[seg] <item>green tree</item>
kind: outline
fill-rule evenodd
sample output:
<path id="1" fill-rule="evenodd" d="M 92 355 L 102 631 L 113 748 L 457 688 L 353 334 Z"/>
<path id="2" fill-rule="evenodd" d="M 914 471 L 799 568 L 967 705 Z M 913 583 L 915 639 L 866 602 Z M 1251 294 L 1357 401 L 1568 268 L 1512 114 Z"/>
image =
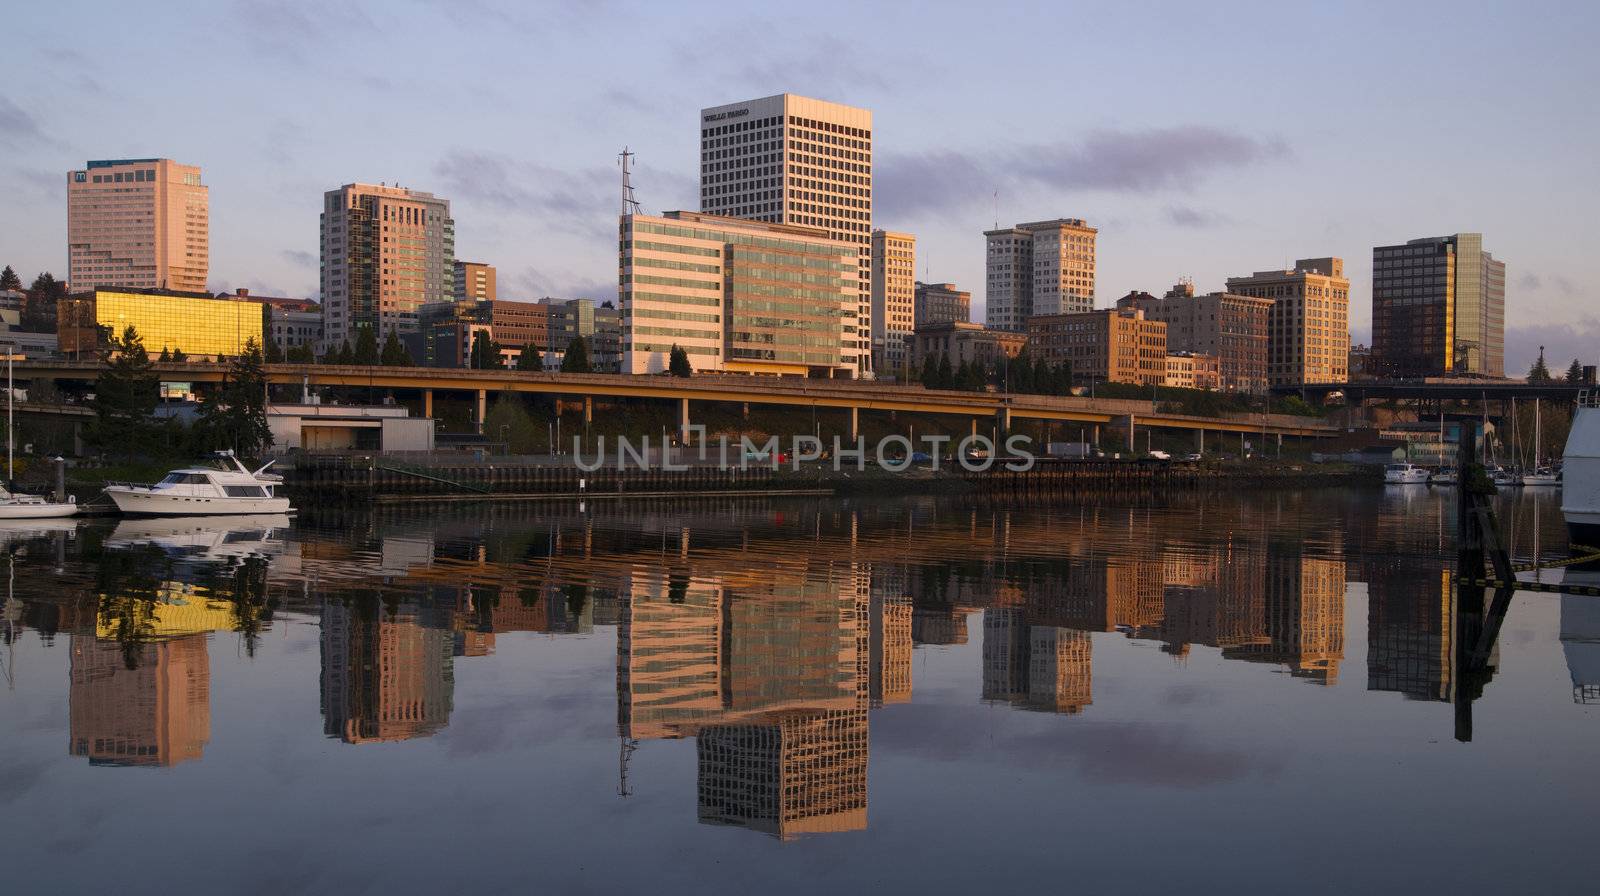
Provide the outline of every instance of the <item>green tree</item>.
<path id="1" fill-rule="evenodd" d="M 504 361 L 499 344 L 494 341 L 487 330 L 478 330 L 474 335 L 469 356 L 469 368 L 474 369 L 484 370 L 493 369 L 503 369 Z"/>
<path id="2" fill-rule="evenodd" d="M 283 363 L 285 359 L 283 350 L 277 339 L 269 339 L 266 345 L 265 362 L 271 364 Z"/>
<path id="3" fill-rule="evenodd" d="M 40 274 L 25 292 L 20 329 L 25 332 L 56 332 L 58 303 L 67 297 L 66 284 L 56 280 L 49 272 Z"/>
<path id="4" fill-rule="evenodd" d="M 174 348 L 169 359 L 174 363 L 187 363 L 187 355 L 183 352 L 181 348 Z"/>
<path id="5" fill-rule="evenodd" d="M 290 346 L 285 353 L 285 358 L 288 363 L 301 364 L 313 364 L 317 362 L 314 351 L 310 345 L 301 345 L 297 346 Z"/>
<path id="6" fill-rule="evenodd" d="M 1552 378 L 1545 361 L 1543 348 L 1541 345 L 1539 356 L 1529 372 L 1527 379 L 1528 383 L 1538 385 L 1548 384 L 1552 382 Z"/>
<path id="7" fill-rule="evenodd" d="M 341 342 L 336 355 L 334 363 L 340 365 L 348 366 L 356 363 L 356 357 L 349 341 L 346 339 Z"/>
<path id="8" fill-rule="evenodd" d="M 668 371 L 671 376 L 685 378 L 692 377 L 693 373 L 692 365 L 685 349 L 673 343 L 669 355 Z"/>
<path id="9" fill-rule="evenodd" d="M 572 338 L 568 345 L 561 364 L 561 371 L 571 373 L 592 373 L 593 369 L 589 357 L 587 342 L 582 336 Z"/>
<path id="10" fill-rule="evenodd" d="M 7 265 L 0 273 L 0 290 L 18 291 L 22 291 L 22 285 L 20 279 L 11 266 Z"/>
<path id="11" fill-rule="evenodd" d="M 523 371 L 541 371 L 543 367 L 543 361 L 542 354 L 534 343 L 530 342 L 522 348 L 517 360 L 517 369 Z"/>
<path id="12" fill-rule="evenodd" d="M 383 366 L 415 366 L 410 353 L 400 339 L 396 330 L 392 327 L 388 333 L 381 351 L 380 361 Z"/>
<path id="13" fill-rule="evenodd" d="M 531 454 L 541 449 L 537 446 L 548 439 L 546 428 L 542 423 L 537 423 L 527 411 L 524 399 L 515 393 L 502 393 L 489 407 L 485 416 L 484 433 L 493 441 L 504 441 L 510 454 Z"/>
<path id="14" fill-rule="evenodd" d="M 195 428 L 196 442 L 207 450 L 231 449 L 240 456 L 257 456 L 274 442 L 267 420 L 265 357 L 259 345 L 253 338 L 247 341 L 243 353 L 230 362 L 220 388 L 209 393 L 202 402 Z"/>
<path id="15" fill-rule="evenodd" d="M 369 326 L 362 326 L 358 328 L 352 363 L 358 366 L 378 366 L 380 359 L 380 354 L 373 328 Z"/>
<path id="16" fill-rule="evenodd" d="M 163 363 L 171 362 L 172 361 L 170 350 L 164 345 L 157 360 Z"/>
<path id="17" fill-rule="evenodd" d="M 1577 385 L 1583 383 L 1583 366 L 1578 359 L 1574 358 L 1565 376 L 1567 383 Z"/>
<path id="18" fill-rule="evenodd" d="M 938 364 L 936 375 L 936 388 L 943 389 L 951 389 L 955 387 L 955 379 L 953 369 L 948 354 L 941 354 Z"/>
<path id="19" fill-rule="evenodd" d="M 930 353 L 924 357 L 920 377 L 920 381 L 925 388 L 937 388 L 938 376 L 937 359 Z"/>
<path id="20" fill-rule="evenodd" d="M 1035 392 L 1035 368 L 1030 354 L 1025 347 L 1011 363 L 1008 373 L 1009 377 L 1008 387 L 1011 392 L 1025 394 Z"/>
<path id="21" fill-rule="evenodd" d="M 113 335 L 101 357 L 103 367 L 96 379 L 93 407 L 96 419 L 90 425 L 90 440 L 100 451 L 125 456 L 147 454 L 152 445 L 155 428 L 154 414 L 159 398 L 159 377 L 136 329 L 130 324 L 120 336 Z"/>

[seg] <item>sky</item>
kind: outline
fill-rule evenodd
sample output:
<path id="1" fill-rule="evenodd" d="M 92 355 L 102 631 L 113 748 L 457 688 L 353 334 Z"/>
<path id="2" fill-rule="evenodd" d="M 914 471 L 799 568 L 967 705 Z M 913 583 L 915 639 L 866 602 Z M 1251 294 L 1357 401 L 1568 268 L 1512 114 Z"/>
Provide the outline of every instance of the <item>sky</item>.
<path id="1" fill-rule="evenodd" d="M 458 258 L 496 264 L 502 298 L 615 298 L 620 150 L 636 152 L 635 191 L 647 212 L 696 208 L 700 108 L 791 91 L 873 110 L 876 227 L 916 233 L 918 278 L 968 288 L 982 321 L 985 229 L 1026 221 L 1077 216 L 1099 228 L 1098 305 L 1137 289 L 1159 294 L 1185 276 L 1202 291 L 1222 290 L 1225 278 L 1331 255 L 1346 259 L 1354 342 L 1370 339 L 1370 248 L 1421 237 L 1476 231 L 1507 266 L 1507 371 L 1519 375 L 1545 344 L 1552 364 L 1600 363 L 1600 295 L 1591 276 L 1600 137 L 1600 3 L 1173 3 L 1103 2 L 664 3 L 425 0 L 126 4 L 61 0 L 14 5 L 1 22 L 8 50 L 0 96 L 0 255 L 27 281 L 42 270 L 65 276 L 65 174 L 94 158 L 165 157 L 202 167 L 211 202 L 211 288 L 316 297 L 321 194 L 351 181 L 397 183 L 451 200 Z"/>

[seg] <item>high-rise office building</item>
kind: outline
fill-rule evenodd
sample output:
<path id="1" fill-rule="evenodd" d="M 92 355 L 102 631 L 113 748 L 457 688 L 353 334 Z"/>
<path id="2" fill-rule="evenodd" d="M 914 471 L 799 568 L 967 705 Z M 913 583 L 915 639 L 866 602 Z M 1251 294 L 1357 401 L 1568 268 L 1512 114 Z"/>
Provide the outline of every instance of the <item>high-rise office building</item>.
<path id="1" fill-rule="evenodd" d="M 857 247 L 854 300 L 842 320 L 841 348 L 845 364 L 861 376 L 872 373 L 871 245 L 872 225 L 872 112 L 862 109 L 789 94 L 780 95 L 703 109 L 701 113 L 701 211 L 712 214 L 820 228 L 825 237 Z"/>
<path id="2" fill-rule="evenodd" d="M 970 311 L 971 293 L 957 289 L 955 283 L 923 283 L 915 282 L 914 321 L 915 328 L 942 323 L 970 321 Z"/>
<path id="3" fill-rule="evenodd" d="M 1332 257 L 1297 260 L 1291 270 L 1257 272 L 1248 277 L 1227 278 L 1227 292 L 1273 300 L 1269 316 L 1268 373 L 1272 386 L 1346 382 L 1348 378 L 1349 328 L 1349 281 L 1344 276 L 1342 258 Z"/>
<path id="4" fill-rule="evenodd" d="M 496 270 L 493 265 L 483 263 L 456 260 L 454 264 L 454 273 L 453 277 L 454 289 L 453 296 L 457 302 L 491 300 L 497 299 Z"/>
<path id="5" fill-rule="evenodd" d="M 380 341 L 392 329 L 403 335 L 417 332 L 419 310 L 424 304 L 453 300 L 455 292 L 454 229 L 448 201 L 428 193 L 398 187 L 354 183 L 325 193 L 321 220 L 321 292 L 325 318 L 324 337 L 330 347 L 355 338 L 358 327 L 371 327 Z"/>
<path id="6" fill-rule="evenodd" d="M 1415 239 L 1403 244 L 1373 248 L 1373 338 L 1371 361 L 1374 375 L 1398 377 L 1460 374 L 1504 377 L 1505 264 L 1484 250 L 1481 233 L 1459 233 L 1449 236 Z"/>
<path id="7" fill-rule="evenodd" d="M 209 266 L 209 189 L 201 183 L 201 169 L 164 159 L 89 160 L 85 169 L 68 173 L 68 283 L 73 292 L 103 287 L 206 291 Z"/>
<path id="8" fill-rule="evenodd" d="M 673 345 L 683 348 L 694 369 L 783 375 L 848 377 L 858 369 L 845 353 L 846 321 L 858 297 L 857 248 L 852 243 L 831 238 L 826 230 L 811 226 L 769 223 L 687 212 L 667 212 L 663 216 L 627 215 L 621 218 L 619 272 L 623 329 L 621 370 L 625 373 L 658 373 L 666 371 Z"/>
<path id="9" fill-rule="evenodd" d="M 914 277 L 915 259 L 915 235 L 875 229 L 872 233 L 871 252 L 871 314 L 873 365 L 879 373 L 900 375 L 907 364 L 906 339 L 915 328 L 916 281 Z"/>
<path id="10" fill-rule="evenodd" d="M 1021 331 L 1027 329 L 1027 317 L 1086 312 L 1094 309 L 1097 229 L 1087 225 L 1082 219 L 1054 219 L 984 232 L 987 241 L 986 322 L 991 328 Z"/>

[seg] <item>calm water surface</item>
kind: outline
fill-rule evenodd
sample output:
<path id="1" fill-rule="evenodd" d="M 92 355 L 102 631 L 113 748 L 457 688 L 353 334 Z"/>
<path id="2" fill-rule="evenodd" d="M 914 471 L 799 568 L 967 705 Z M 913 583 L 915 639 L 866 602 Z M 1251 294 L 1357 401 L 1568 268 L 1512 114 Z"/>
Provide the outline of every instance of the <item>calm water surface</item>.
<path id="1" fill-rule="evenodd" d="M 0 530 L 9 558 L 0 718 L 0 889 L 22 893 L 764 892 L 769 893 L 1226 890 L 1232 892 L 1593 892 L 1600 859 L 1600 599 L 1519 593 L 1482 667 L 1463 671 L 1456 656 L 1477 634 L 1450 579 L 1453 524 L 1449 495 L 1421 488 L 1178 496 L 1167 501 L 1038 506 L 891 499 L 500 506 L 413 503 L 283 521 L 133 521 Z M 1502 498 L 1501 514 L 1519 556 L 1564 551 L 1557 494 Z"/>

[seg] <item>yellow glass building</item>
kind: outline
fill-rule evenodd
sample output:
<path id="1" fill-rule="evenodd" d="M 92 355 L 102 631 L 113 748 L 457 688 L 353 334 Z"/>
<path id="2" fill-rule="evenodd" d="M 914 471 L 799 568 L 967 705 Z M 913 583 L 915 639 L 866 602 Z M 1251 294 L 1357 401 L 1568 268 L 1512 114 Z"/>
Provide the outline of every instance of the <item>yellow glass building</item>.
<path id="1" fill-rule="evenodd" d="M 59 318 L 60 347 L 64 354 L 88 357 L 99 349 L 103 327 L 119 337 L 129 325 L 134 327 L 152 358 L 164 350 L 181 351 L 190 358 L 240 355 L 249 339 L 264 347 L 264 303 L 232 298 L 216 299 L 202 293 L 98 289 L 69 299 Z"/>

